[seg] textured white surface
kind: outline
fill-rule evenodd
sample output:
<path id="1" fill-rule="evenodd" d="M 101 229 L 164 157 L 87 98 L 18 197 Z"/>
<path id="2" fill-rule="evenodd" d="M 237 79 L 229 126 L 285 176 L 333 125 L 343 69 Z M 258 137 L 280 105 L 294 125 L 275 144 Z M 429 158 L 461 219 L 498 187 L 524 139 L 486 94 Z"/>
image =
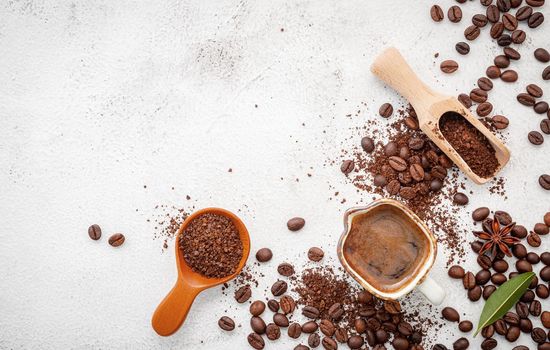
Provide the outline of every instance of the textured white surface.
<path id="1" fill-rule="evenodd" d="M 334 247 L 341 230 L 341 214 L 349 204 L 370 201 L 371 195 L 357 192 L 339 171 L 339 164 L 323 166 L 329 159 L 337 159 L 341 148 L 360 141 L 350 128 L 363 125 L 366 118 L 374 118 L 381 102 L 403 103 L 395 93 L 381 84 L 369 73 L 369 64 L 382 47 L 397 45 L 428 84 L 452 94 L 470 90 L 498 50 L 486 37 L 473 43 L 471 55 L 459 57 L 453 49 L 470 17 L 482 7 L 477 2 L 465 5 L 462 24 L 433 23 L 428 16 L 431 1 L 88 1 L 2 1 L 0 5 L 0 349 L 132 348 L 245 349 L 248 330 L 247 306 L 237 305 L 217 288 L 199 296 L 184 327 L 171 338 L 159 338 L 150 327 L 150 315 L 176 278 L 172 244 L 163 255 L 160 241 L 152 239 L 154 227 L 145 220 L 155 216 L 155 204 L 189 205 L 184 196 L 190 194 L 196 207 L 219 206 L 238 212 L 251 231 L 253 250 L 266 245 L 274 248 L 274 259 L 260 270 L 268 275 L 260 281 L 264 287 L 275 279 L 275 266 L 285 258 L 303 263 L 308 246 L 319 245 L 334 259 Z M 507 143 L 514 157 L 503 174 L 507 179 L 508 200 L 489 194 L 486 187 L 467 182 L 471 203 L 465 210 L 452 209 L 449 214 L 467 217 L 472 209 L 482 204 L 512 212 L 516 220 L 531 228 L 550 207 L 550 194 L 537 186 L 538 175 L 549 170 L 550 139 L 536 149 L 526 141 L 527 131 L 538 128 L 540 118 L 514 100 L 527 83 L 538 82 L 550 96 L 550 84 L 539 79 L 543 66 L 531 57 L 534 47 L 550 47 L 550 23 L 530 32 L 521 52 L 526 58 L 514 66 L 521 73 L 519 82 L 506 86 L 498 81 L 490 99 L 512 120 Z M 469 304 L 459 283 L 449 281 L 444 270 L 445 251 L 441 251 L 433 273 L 448 291 L 448 304 L 463 308 L 466 317 L 476 321 L 481 303 Z M 244 325 L 229 336 L 217 328 L 216 321 L 225 311 Z M 440 60 L 457 57 L 462 67 L 454 75 L 444 76 L 437 70 Z M 307 226 L 299 235 L 287 232 L 285 220 L 297 214 L 306 218 Z M 109 232 L 125 232 L 128 241 L 117 250 L 106 243 Z M 435 336 L 448 345 L 458 336 L 455 325 L 447 325 Z M 105 232 L 100 242 L 91 241 L 85 232 L 90 223 L 99 223 Z M 284 335 L 282 340 L 267 346 L 271 349 L 290 349 L 297 343 Z M 428 313 L 426 301 L 414 292 L 409 301 Z M 347 203 L 329 199 L 336 189 Z M 344 117 L 360 108 L 359 117 Z M 518 343 L 533 344 L 523 335 Z M 440 1 L 446 9 L 455 1 Z M 550 19 L 548 4 L 542 12 Z"/>

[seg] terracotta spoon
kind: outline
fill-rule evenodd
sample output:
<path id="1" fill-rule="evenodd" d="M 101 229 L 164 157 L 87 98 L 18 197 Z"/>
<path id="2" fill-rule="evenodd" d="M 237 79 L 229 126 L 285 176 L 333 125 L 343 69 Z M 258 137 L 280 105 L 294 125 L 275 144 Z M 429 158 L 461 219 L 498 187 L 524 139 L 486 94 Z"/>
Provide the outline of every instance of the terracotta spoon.
<path id="1" fill-rule="evenodd" d="M 476 118 L 454 97 L 444 95 L 434 91 L 422 82 L 416 75 L 396 48 L 391 47 L 387 49 L 378 56 L 371 67 L 371 71 L 383 81 L 396 90 L 408 100 L 414 108 L 417 114 L 420 128 L 470 179 L 479 184 L 485 183 L 494 177 L 506 164 L 510 158 L 510 152 L 504 144 Z M 439 128 L 439 120 L 446 112 L 457 113 L 462 116 L 485 136 L 494 149 L 499 165 L 492 176 L 484 178 L 477 175 L 445 138 Z"/>
<path id="2" fill-rule="evenodd" d="M 158 306 L 153 315 L 152 320 L 153 329 L 161 336 L 169 336 L 178 330 L 185 320 L 194 300 L 199 293 L 204 290 L 229 281 L 238 275 L 246 263 L 250 249 L 250 240 L 248 232 L 243 222 L 234 214 L 224 209 L 216 208 L 206 208 L 195 212 L 187 218 L 181 226 L 176 237 L 175 251 L 178 274 L 177 280 L 173 288 Z M 193 271 L 186 263 L 178 243 L 179 238 L 192 220 L 201 215 L 207 213 L 221 215 L 230 218 L 235 225 L 239 233 L 243 246 L 243 254 L 236 270 L 233 274 L 222 278 L 207 278 L 200 274 Z"/>

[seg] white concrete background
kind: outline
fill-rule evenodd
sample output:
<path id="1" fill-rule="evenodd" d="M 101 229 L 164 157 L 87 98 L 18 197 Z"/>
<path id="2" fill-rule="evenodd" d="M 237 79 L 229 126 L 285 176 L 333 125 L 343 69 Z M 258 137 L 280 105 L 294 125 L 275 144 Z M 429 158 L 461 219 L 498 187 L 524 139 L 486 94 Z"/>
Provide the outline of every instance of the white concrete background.
<path id="1" fill-rule="evenodd" d="M 153 225 L 145 220 L 156 216 L 155 204 L 217 206 L 239 212 L 251 232 L 253 249 L 269 245 L 275 252 L 274 260 L 259 270 L 268 275 L 260 281 L 265 286 L 275 279 L 275 265 L 284 260 L 305 261 L 305 251 L 312 245 L 322 246 L 333 259 L 335 244 L 341 230 L 341 215 L 348 205 L 370 201 L 371 195 L 357 192 L 339 172 L 339 164 L 324 166 L 328 159 L 337 159 L 342 147 L 359 143 L 359 135 L 350 130 L 375 117 L 381 102 L 404 103 L 398 95 L 378 82 L 368 71 L 375 54 L 388 45 L 397 45 L 426 82 L 450 94 L 470 90 L 498 50 L 485 29 L 467 57 L 458 57 L 454 50 L 470 17 L 482 8 L 477 2 L 464 5 L 463 24 L 433 23 L 428 14 L 433 1 L 168 1 L 85 1 L 8 0 L 0 2 L 0 349 L 163 349 L 245 349 L 248 330 L 247 306 L 237 305 L 217 288 L 199 296 L 184 327 L 171 338 L 159 338 L 150 327 L 150 316 L 175 279 L 173 241 L 167 253 L 161 253 L 162 241 L 153 240 Z M 469 212 L 480 204 L 511 211 L 517 221 L 531 228 L 550 207 L 550 194 L 539 187 L 536 180 L 542 172 L 550 173 L 550 138 L 539 148 L 527 143 L 526 132 L 537 128 L 541 118 L 515 101 L 515 95 L 531 82 L 539 83 L 550 96 L 550 85 L 539 78 L 544 65 L 535 61 L 531 52 L 538 46 L 550 48 L 550 22 L 530 31 L 521 51 L 525 59 L 513 66 L 520 72 L 520 82 L 508 85 L 497 82 L 491 97 L 497 111 L 511 117 L 508 144 L 514 156 L 505 171 L 508 200 L 488 193 L 487 186 L 466 185 L 474 194 L 466 210 L 449 209 L 449 215 L 461 215 L 469 228 Z M 433 273 L 449 292 L 449 304 L 463 307 L 465 317 L 476 321 L 482 304 L 469 304 L 459 283 L 449 280 L 444 269 L 445 251 L 441 252 Z M 218 329 L 215 322 L 225 311 L 244 325 L 229 336 Z M 444 76 L 437 70 L 440 60 L 455 57 L 462 64 L 456 75 Z M 307 227 L 297 235 L 287 232 L 285 221 L 296 214 L 307 218 Z M 430 335 L 449 345 L 458 335 L 454 324 Z M 106 243 L 108 234 L 119 231 L 125 234 L 128 242 L 116 250 Z M 88 239 L 87 226 L 98 222 L 106 233 L 99 243 Z M 296 343 L 283 336 L 281 341 L 266 346 L 270 349 L 292 349 Z M 430 315 L 426 301 L 416 293 L 408 301 Z M 329 199 L 335 190 L 348 200 L 344 205 Z M 518 343 L 534 346 L 524 335 Z M 359 117 L 344 117 L 361 108 Z M 438 1 L 447 9 L 454 1 Z M 473 256 L 465 267 L 475 267 Z M 550 19 L 549 5 L 542 11 Z"/>

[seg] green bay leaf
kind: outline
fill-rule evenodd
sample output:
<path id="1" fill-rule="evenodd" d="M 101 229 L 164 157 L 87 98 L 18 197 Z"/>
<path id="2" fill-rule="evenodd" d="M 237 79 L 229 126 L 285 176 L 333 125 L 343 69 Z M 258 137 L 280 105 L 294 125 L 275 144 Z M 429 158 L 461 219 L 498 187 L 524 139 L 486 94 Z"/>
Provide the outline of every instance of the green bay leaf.
<path id="1" fill-rule="evenodd" d="M 494 292 L 491 295 L 484 305 L 474 337 L 485 327 L 493 323 L 504 315 L 521 297 L 528 287 L 535 275 L 535 272 L 527 272 L 514 277 L 503 284 Z"/>

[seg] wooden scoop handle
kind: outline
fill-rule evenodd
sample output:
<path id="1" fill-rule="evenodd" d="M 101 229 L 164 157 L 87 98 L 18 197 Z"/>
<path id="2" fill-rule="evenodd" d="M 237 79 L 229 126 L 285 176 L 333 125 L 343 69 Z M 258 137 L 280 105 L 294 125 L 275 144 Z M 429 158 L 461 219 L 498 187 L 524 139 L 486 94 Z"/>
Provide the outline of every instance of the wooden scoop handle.
<path id="1" fill-rule="evenodd" d="M 178 280 L 172 289 L 158 306 L 153 315 L 152 320 L 152 326 L 157 333 L 162 336 L 169 336 L 178 330 L 185 320 L 195 298 L 201 290 L 188 285 L 181 279 Z"/>

